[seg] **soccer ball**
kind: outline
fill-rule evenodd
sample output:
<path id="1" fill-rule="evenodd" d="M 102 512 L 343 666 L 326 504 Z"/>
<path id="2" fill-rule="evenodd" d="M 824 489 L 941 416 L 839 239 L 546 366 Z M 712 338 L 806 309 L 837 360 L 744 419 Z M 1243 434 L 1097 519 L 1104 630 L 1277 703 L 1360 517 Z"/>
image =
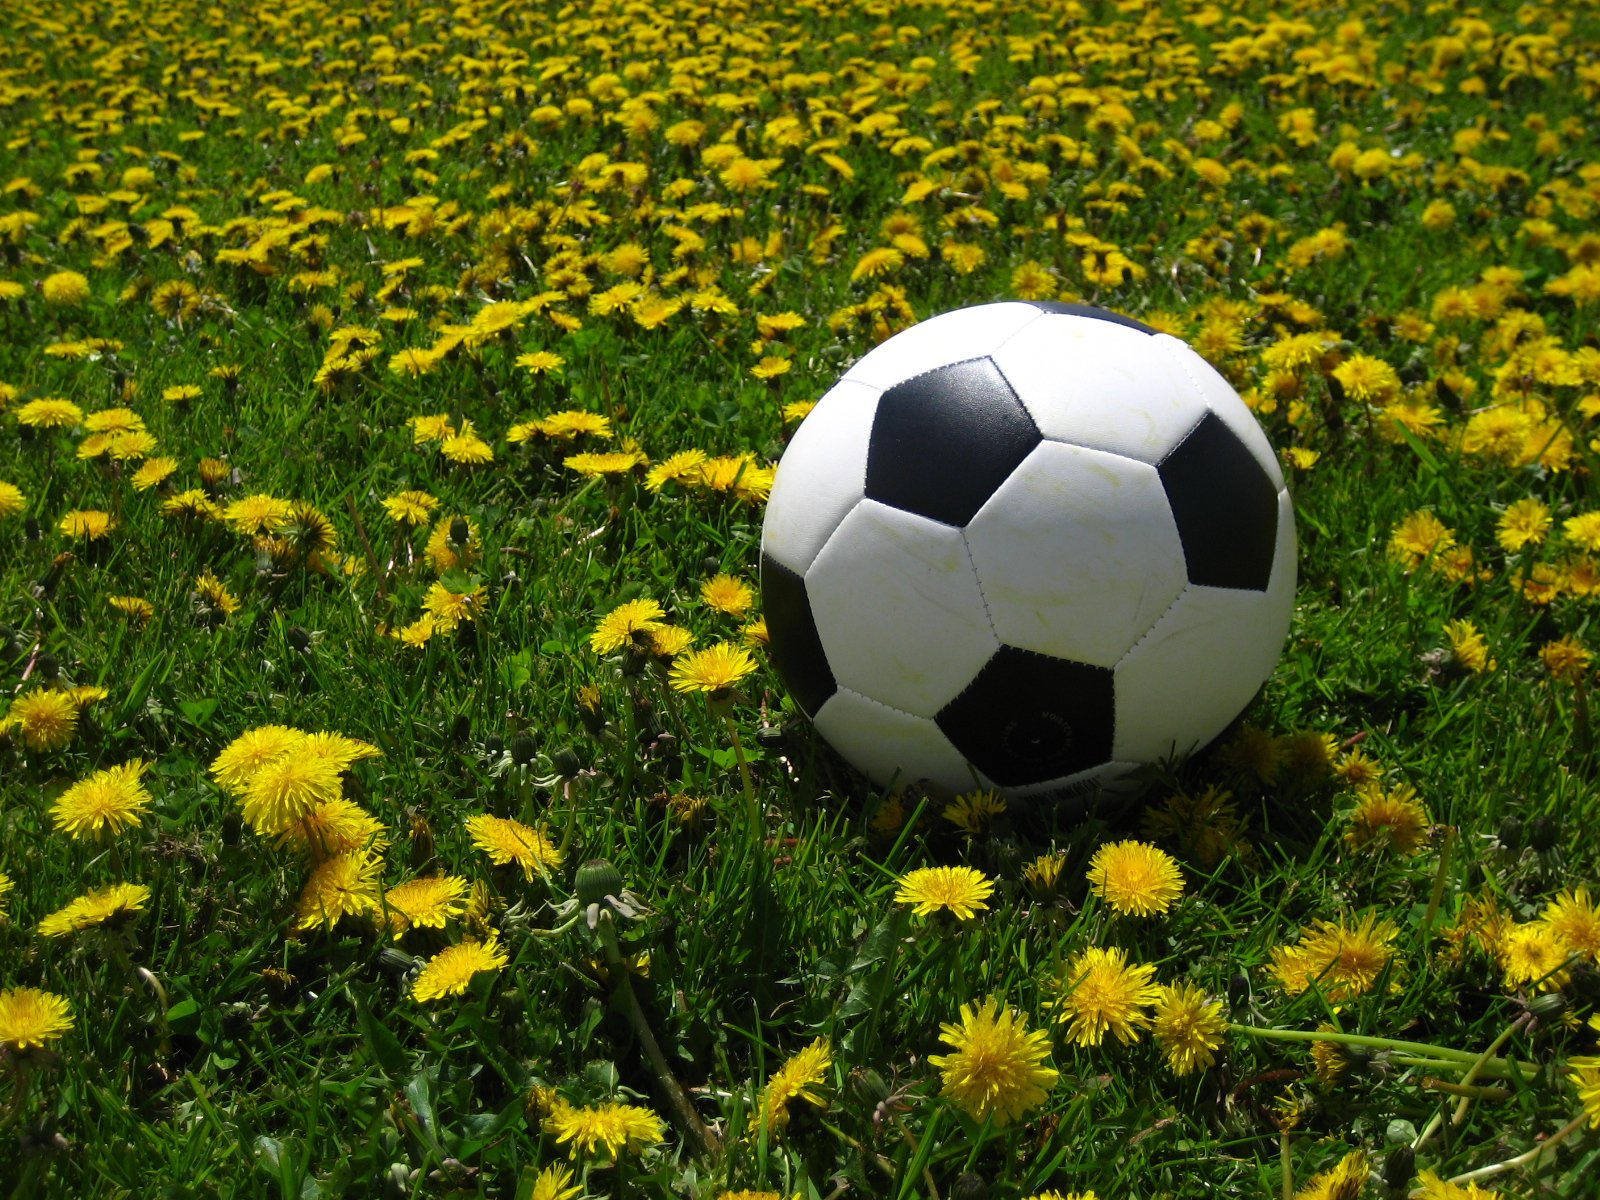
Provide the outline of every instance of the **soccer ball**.
<path id="1" fill-rule="evenodd" d="M 1215 738 L 1248 704 L 1276 665 L 1290 622 L 1295 588 L 1295 537 L 1290 500 L 1274 452 L 1250 411 L 1223 378 L 1183 342 L 1114 312 L 1063 302 L 1002 302 L 948 311 L 893 336 L 860 359 L 807 415 L 779 463 L 763 522 L 761 583 L 772 661 L 797 703 L 841 756 L 885 788 L 918 782 L 953 792 L 992 787 L 1012 796 L 1069 796 L 1129 775 L 1133 767 L 1187 755 Z"/>

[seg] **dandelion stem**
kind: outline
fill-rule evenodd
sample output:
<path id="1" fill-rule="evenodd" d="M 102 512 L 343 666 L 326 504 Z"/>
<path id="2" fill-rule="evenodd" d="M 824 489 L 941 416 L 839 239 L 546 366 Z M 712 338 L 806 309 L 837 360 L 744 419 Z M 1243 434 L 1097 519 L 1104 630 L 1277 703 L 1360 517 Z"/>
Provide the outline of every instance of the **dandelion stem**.
<path id="1" fill-rule="evenodd" d="M 632 1027 L 660 1091 L 679 1128 L 693 1141 L 700 1153 L 708 1158 L 716 1158 L 720 1153 L 721 1143 L 699 1117 L 687 1095 L 668 1064 L 633 988 L 629 971 L 623 961 L 615 935 L 608 921 L 604 927 L 610 936 L 602 936 L 602 945 L 612 976 L 616 981 L 613 994 Z"/>
<path id="2" fill-rule="evenodd" d="M 730 712 L 724 709 L 722 715 L 726 725 L 739 769 L 747 803 L 750 827 L 758 838 L 764 835 L 764 824 L 759 804 L 756 798 L 749 768 L 736 725 Z"/>
<path id="3" fill-rule="evenodd" d="M 859 1048 L 862 1060 L 866 1061 L 876 1035 L 880 1015 L 887 1000 L 887 993 L 893 982 L 895 964 L 904 939 L 909 910 L 897 905 L 890 918 L 891 925 L 888 950 L 878 970 L 877 985 L 867 1016 L 867 1022 Z"/>
<path id="4" fill-rule="evenodd" d="M 1529 1012 L 1521 1015 L 1503 1030 L 1487 1048 L 1462 1078 L 1460 1082 L 1464 1087 L 1472 1085 L 1485 1066 L 1517 1031 L 1526 1027 L 1532 1022 L 1533 1014 Z M 1473 1095 L 1463 1094 L 1452 1120 L 1452 1126 L 1457 1127 L 1464 1123 Z"/>
<path id="5" fill-rule="evenodd" d="M 1456 826 L 1451 826 L 1446 829 L 1443 842 L 1439 849 L 1439 859 L 1433 880 L 1428 906 L 1425 911 L 1422 923 L 1422 937 L 1424 944 L 1428 942 L 1435 919 L 1441 906 L 1448 869 L 1457 834 Z"/>
<path id="6" fill-rule="evenodd" d="M 1506 1044 L 1506 1040 L 1528 1022 L 1528 1014 L 1524 1013 L 1501 1032 L 1467 1069 L 1458 1086 L 1470 1089 L 1456 1093 L 1462 1098 L 1450 1123 L 1452 1129 L 1467 1119 L 1467 1108 L 1478 1090 L 1471 1085 L 1494 1057 L 1494 1052 Z M 1431 1117 L 1411 1145 L 1411 1149 L 1418 1150 L 1445 1124 L 1445 1110 L 1441 1109 Z"/>
<path id="7" fill-rule="evenodd" d="M 1473 1052 L 1406 1040 L 1330 1031 L 1303 1031 L 1230 1024 L 1228 1029 L 1235 1034 L 1273 1040 L 1308 1042 L 1322 1041 L 1416 1055 L 1459 1068 L 1471 1068 L 1482 1056 Z M 1490 1057 L 1483 1062 L 1477 1074 L 1526 1081 L 1521 1067 L 1512 1060 Z"/>
<path id="8" fill-rule="evenodd" d="M 1551 1136 L 1529 1150 L 1512 1158 L 1495 1163 L 1453 1177 L 1446 1182 L 1459 1185 L 1501 1174 L 1525 1165 L 1536 1164 L 1540 1158 L 1552 1150 L 1573 1133 L 1580 1129 L 1587 1119 L 1587 1113 L 1581 1113 Z"/>

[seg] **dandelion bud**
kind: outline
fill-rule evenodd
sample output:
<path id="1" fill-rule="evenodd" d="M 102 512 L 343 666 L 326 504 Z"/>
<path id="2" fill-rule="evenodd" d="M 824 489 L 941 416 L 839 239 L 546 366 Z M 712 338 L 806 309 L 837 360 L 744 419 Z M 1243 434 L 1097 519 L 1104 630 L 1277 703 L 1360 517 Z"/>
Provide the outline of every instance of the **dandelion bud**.
<path id="1" fill-rule="evenodd" d="M 286 632 L 286 640 L 291 648 L 298 653 L 306 653 L 310 648 L 312 641 L 309 631 L 298 625 L 289 628 Z"/>
<path id="2" fill-rule="evenodd" d="M 465 517 L 457 516 L 452 519 L 449 528 L 449 536 L 451 543 L 457 547 L 462 547 L 468 544 L 471 534 L 470 526 Z"/>
<path id="3" fill-rule="evenodd" d="M 1227 999 L 1230 1008 L 1237 1010 L 1249 1002 L 1251 995 L 1250 983 L 1247 975 L 1242 972 L 1237 972 L 1230 978 L 1227 988 Z"/>
<path id="4" fill-rule="evenodd" d="M 1555 848 L 1560 841 L 1561 831 L 1559 823 L 1546 814 L 1540 814 L 1532 819 L 1527 826 L 1527 841 L 1530 848 L 1539 853 L 1545 853 Z"/>
<path id="5" fill-rule="evenodd" d="M 419 968 L 419 960 L 413 956 L 393 947 L 386 947 L 380 951 L 377 964 L 380 970 L 397 979 L 405 979 Z"/>
<path id="6" fill-rule="evenodd" d="M 875 1107 L 887 1099 L 890 1094 L 890 1089 L 881 1075 L 875 1070 L 869 1068 L 856 1070 L 851 1073 L 851 1082 L 854 1089 L 863 1101 Z"/>
<path id="7" fill-rule="evenodd" d="M 450 741 L 455 744 L 463 744 L 468 740 L 471 730 L 471 724 L 469 716 L 463 713 L 456 716 L 452 722 L 449 735 Z"/>
<path id="8" fill-rule="evenodd" d="M 557 775 L 567 779 L 577 775 L 581 769 L 581 762 L 575 750 L 570 747 L 562 747 L 553 753 L 551 757 L 553 766 Z"/>
<path id="9" fill-rule="evenodd" d="M 505 748 L 504 740 L 499 735 L 491 734 L 484 740 L 485 752 L 492 758 L 498 758 Z"/>
<path id="10" fill-rule="evenodd" d="M 623 880 L 620 872 L 606 859 L 592 859 L 583 863 L 578 869 L 575 881 L 575 891 L 581 906 L 601 903 L 607 896 L 620 896 L 623 890 Z"/>
<path id="11" fill-rule="evenodd" d="M 1415 1150 L 1410 1144 L 1403 1144 L 1395 1147 L 1385 1156 L 1381 1173 L 1385 1186 L 1397 1192 L 1406 1187 L 1413 1177 L 1415 1169 Z"/>
<path id="12" fill-rule="evenodd" d="M 1551 991 L 1535 998 L 1527 1005 L 1527 1011 L 1536 1023 L 1544 1025 L 1559 1023 L 1565 1015 L 1569 1006 L 1567 997 L 1561 991 Z"/>
<path id="13" fill-rule="evenodd" d="M 416 812 L 411 818 L 409 834 L 410 860 L 414 869 L 419 869 L 433 858 L 436 848 L 436 841 L 430 824 L 422 814 Z"/>
<path id="14" fill-rule="evenodd" d="M 514 764 L 520 767 L 525 767 L 533 762 L 537 754 L 537 745 L 533 736 L 528 731 L 520 731 L 513 734 L 509 740 L 508 747 L 510 755 Z"/>
<path id="15" fill-rule="evenodd" d="M 1522 847 L 1524 831 L 1524 825 L 1521 819 L 1514 815 L 1509 815 L 1502 820 L 1496 835 L 1499 843 L 1508 850 L 1517 850 Z"/>
<path id="16" fill-rule="evenodd" d="M 579 688 L 577 696 L 580 720 L 591 734 L 597 735 L 603 731 L 607 722 L 602 709 L 602 695 L 598 687 L 592 684 L 586 684 Z"/>
<path id="17" fill-rule="evenodd" d="M 983 1177 L 974 1172 L 964 1172 L 952 1185 L 949 1194 L 952 1200 L 988 1200 L 990 1189 Z"/>

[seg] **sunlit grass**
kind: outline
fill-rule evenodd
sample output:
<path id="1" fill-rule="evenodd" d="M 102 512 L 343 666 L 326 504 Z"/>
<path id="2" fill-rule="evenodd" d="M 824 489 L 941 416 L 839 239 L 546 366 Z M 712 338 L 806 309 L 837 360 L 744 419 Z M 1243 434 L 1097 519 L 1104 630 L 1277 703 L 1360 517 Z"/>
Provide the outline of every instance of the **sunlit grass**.
<path id="1" fill-rule="evenodd" d="M 1590 491 L 1600 402 L 1600 161 L 1592 161 L 1593 9 L 1538 4 L 1468 16 L 1384 6 L 1043 3 L 692 5 L 66 6 L 18 13 L 0 85 L 0 1174 L 13 1196 L 1075 1196 L 1583 1194 L 1594 1157 L 1598 896 L 1591 608 L 1600 585 L 1600 504 Z M 879 795 L 828 755 L 767 665 L 756 585 L 762 508 L 787 436 L 837 376 L 878 341 L 937 311 L 1012 296 L 1100 303 L 1187 339 L 1240 390 L 1286 462 L 1301 540 L 1299 603 L 1283 662 L 1242 722 L 1206 755 L 1152 769 L 1138 804 L 1080 814 L 986 796 Z"/>

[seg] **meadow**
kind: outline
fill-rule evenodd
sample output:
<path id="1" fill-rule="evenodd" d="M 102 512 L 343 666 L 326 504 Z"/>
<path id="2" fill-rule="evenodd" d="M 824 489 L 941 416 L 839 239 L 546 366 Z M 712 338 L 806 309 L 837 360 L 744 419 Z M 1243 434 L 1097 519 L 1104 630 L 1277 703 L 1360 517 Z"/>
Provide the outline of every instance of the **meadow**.
<path id="1" fill-rule="evenodd" d="M 0 129 L 0 1184 L 12 1197 L 372 1197 L 1047 1200 L 1592 1196 L 1600 1149 L 1600 858 L 1592 614 L 1600 588 L 1600 226 L 1596 6 L 1152 0 L 496 3 L 492 1 L 7 5 Z M 829 754 L 769 666 L 757 579 L 762 509 L 787 438 L 837 376 L 881 339 L 942 310 L 1009 297 L 1096 303 L 1186 339 L 1234 384 L 1284 459 L 1300 534 L 1298 607 L 1278 671 L 1217 746 L 1145 772 L 1137 801 L 1078 813 L 994 796 L 878 791 Z"/>

